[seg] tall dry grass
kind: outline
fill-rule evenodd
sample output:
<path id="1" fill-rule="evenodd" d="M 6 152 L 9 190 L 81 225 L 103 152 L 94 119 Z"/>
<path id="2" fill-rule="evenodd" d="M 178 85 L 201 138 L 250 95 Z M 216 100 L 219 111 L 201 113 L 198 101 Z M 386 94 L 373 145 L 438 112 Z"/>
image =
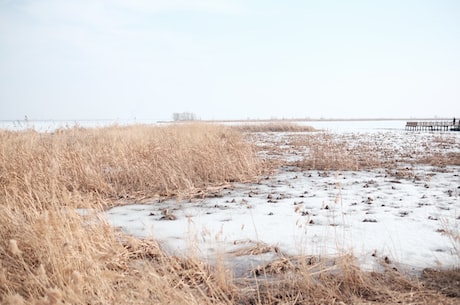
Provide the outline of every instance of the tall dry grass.
<path id="1" fill-rule="evenodd" d="M 253 147 L 242 140 L 240 134 L 225 127 L 200 124 L 190 124 L 165 127 L 132 126 L 126 127 L 111 127 L 99 129 L 88 129 L 76 128 L 59 130 L 53 133 L 41 133 L 33 131 L 15 132 L 0 132 L 1 154 L 0 164 L 1 172 L 0 181 L 5 195 L 0 201 L 23 194 L 28 194 L 34 202 L 27 203 L 27 206 L 54 202 L 59 205 L 70 200 L 77 200 L 82 194 L 107 198 L 120 198 L 128 196 L 141 197 L 168 196 L 191 196 L 207 187 L 215 187 L 234 181 L 250 181 L 261 173 L 262 165 L 255 155 Z"/>
<path id="2" fill-rule="evenodd" d="M 166 256 L 155 242 L 141 242 L 118 233 L 94 215 L 83 217 L 74 209 L 79 207 L 99 209 L 116 203 L 119 199 L 167 196 L 194 196 L 233 181 L 252 181 L 265 169 L 255 154 L 252 145 L 245 143 L 238 132 L 219 126 L 191 124 L 187 125 L 160 127 L 137 126 L 90 129 L 77 128 L 58 130 L 52 133 L 41 133 L 31 130 L 16 132 L 0 131 L 0 302 L 15 304 L 58 304 L 62 303 L 83 304 L 204 304 L 214 297 L 228 303 L 228 288 L 218 283 L 225 283 L 200 262 Z"/>
<path id="3" fill-rule="evenodd" d="M 31 130 L 18 132 L 0 131 L 0 304 L 344 304 L 373 302 L 378 304 L 435 302 L 452 305 L 457 300 L 424 290 L 400 277 L 364 273 L 354 264 L 352 256 L 339 259 L 333 264 L 311 263 L 301 259 L 283 258 L 281 262 L 273 262 L 271 267 L 280 266 L 282 271 L 275 276 L 269 274 L 269 266 L 259 268 L 260 276 L 249 282 L 241 279 L 232 279 L 230 271 L 222 264 L 210 266 L 193 257 L 186 258 L 168 256 L 155 241 L 134 239 L 117 231 L 98 217 L 97 210 L 126 201 L 167 196 L 205 196 L 208 192 L 234 181 L 251 181 L 267 170 L 266 165 L 257 158 L 254 147 L 244 141 L 241 134 L 229 128 L 213 125 L 189 124 L 158 127 L 138 126 L 91 129 L 76 128 L 59 130 L 53 133 L 39 133 Z M 93 208 L 97 212 L 81 215 L 76 208 Z M 413 291 L 425 293 L 419 296 Z"/>
<path id="4" fill-rule="evenodd" d="M 301 125 L 290 122 L 265 122 L 267 123 L 262 123 L 250 124 L 250 123 L 232 126 L 236 130 L 244 132 L 312 132 L 317 130 L 310 126 L 305 125 Z"/>

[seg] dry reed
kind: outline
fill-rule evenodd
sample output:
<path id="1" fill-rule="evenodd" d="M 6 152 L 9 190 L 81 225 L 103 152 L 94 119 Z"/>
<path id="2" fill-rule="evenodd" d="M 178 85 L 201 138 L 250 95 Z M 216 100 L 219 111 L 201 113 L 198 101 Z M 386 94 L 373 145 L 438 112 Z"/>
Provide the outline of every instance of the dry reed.
<path id="1" fill-rule="evenodd" d="M 123 127 L 112 127 L 100 129 L 86 129 L 76 128 L 59 130 L 51 134 L 32 131 L 16 132 L 0 132 L 1 154 L 0 165 L 2 169 L 0 180 L 6 199 L 14 194 L 27 194 L 35 200 L 34 204 L 54 202 L 59 205 L 68 201 L 61 197 L 69 196 L 76 201 L 83 193 L 92 196 L 101 194 L 105 198 L 133 198 L 168 196 L 193 196 L 196 192 L 226 184 L 235 181 L 243 182 L 250 181 L 259 175 L 263 169 L 255 154 L 252 146 L 242 141 L 240 134 L 224 127 L 200 124 L 191 124 L 178 126 L 160 127 L 137 126 Z"/>
<path id="2" fill-rule="evenodd" d="M 206 196 L 208 190 L 214 190 L 233 181 L 252 181 L 266 170 L 266 164 L 257 159 L 255 147 L 243 141 L 241 133 L 230 128 L 212 125 L 188 124 L 160 127 L 137 126 L 90 129 L 75 128 L 59 130 L 52 133 L 41 133 L 30 130 L 17 132 L 0 131 L 0 246 L 0 303 L 5 304 L 326 304 L 366 303 L 388 304 L 402 301 L 409 304 L 430 301 L 452 305 L 457 301 L 426 290 L 397 275 L 378 275 L 362 272 L 355 265 L 352 257 L 338 258 L 335 264 L 324 265 L 323 261 L 294 260 L 288 259 L 269 265 L 278 278 L 259 278 L 243 288 L 241 280 L 233 279 L 223 265 L 210 266 L 194 258 L 183 258 L 166 255 L 156 241 L 135 239 L 117 231 L 97 216 L 98 209 L 136 199 L 169 196 Z M 81 207 L 95 210 L 83 216 L 77 211 Z M 268 273 L 267 268 L 260 268 L 259 274 Z M 261 248 L 270 250 L 279 253 L 275 248 Z"/>
<path id="3" fill-rule="evenodd" d="M 425 142 L 417 143 L 418 147 L 414 150 L 413 143 L 405 143 L 401 146 L 393 145 L 391 137 L 383 135 L 374 140 L 367 137 L 361 137 L 357 134 L 345 135 L 318 132 L 306 134 L 287 134 L 282 137 L 272 138 L 272 143 L 262 143 L 262 137 L 253 134 L 251 140 L 260 143 L 259 150 L 265 152 L 268 158 L 277 162 L 284 156 L 287 165 L 295 165 L 301 169 L 316 170 L 367 170 L 379 168 L 384 168 L 390 170 L 398 167 L 419 164 L 443 167 L 444 166 L 460 166 L 460 153 L 453 148 L 460 146 L 454 139 L 449 137 L 441 138 L 434 138 L 432 142 Z M 271 139 L 265 135 L 264 139 Z"/>
<path id="4" fill-rule="evenodd" d="M 314 260 L 310 257 L 284 257 L 254 270 L 255 280 L 247 281 L 239 297 L 243 299 L 242 304 L 384 304 L 456 304 L 458 299 L 446 297 L 435 290 L 425 289 L 421 283 L 410 279 L 390 269 L 382 273 L 368 272 L 361 271 L 351 255 L 345 255 L 334 259 Z"/>
<path id="5" fill-rule="evenodd" d="M 312 132 L 317 130 L 310 126 L 304 125 L 300 125 L 290 122 L 266 122 L 268 123 L 249 124 L 251 123 L 232 126 L 232 128 L 242 132 L 288 132 L 292 133 L 303 132 Z"/>
<path id="6" fill-rule="evenodd" d="M 52 304 L 65 303 L 98 304 L 118 303 L 129 304 L 173 303 L 202 304 L 213 298 L 223 301 L 217 303 L 229 303 L 229 287 L 200 262 L 169 257 L 154 243 L 141 243 L 118 233 L 111 227 L 97 218 L 97 214 L 82 217 L 75 208 L 80 207 L 98 209 L 126 200 L 165 196 L 194 196 L 209 187 L 214 189 L 233 181 L 250 181 L 256 178 L 264 169 L 252 146 L 244 142 L 238 132 L 219 126 L 192 124 L 176 126 L 158 127 L 138 126 L 89 129 L 76 128 L 59 130 L 52 133 L 41 133 L 31 130 L 16 132 L 0 131 L 0 243 L 0 303 Z"/>

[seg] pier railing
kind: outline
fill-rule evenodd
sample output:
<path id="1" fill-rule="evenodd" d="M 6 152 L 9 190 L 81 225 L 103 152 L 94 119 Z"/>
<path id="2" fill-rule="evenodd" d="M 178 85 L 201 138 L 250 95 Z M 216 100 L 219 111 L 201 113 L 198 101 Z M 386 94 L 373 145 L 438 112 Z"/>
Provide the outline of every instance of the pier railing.
<path id="1" fill-rule="evenodd" d="M 460 126 L 458 120 L 454 125 L 454 121 L 408 121 L 406 124 L 405 129 L 407 130 L 418 131 L 449 131 L 460 130 Z"/>

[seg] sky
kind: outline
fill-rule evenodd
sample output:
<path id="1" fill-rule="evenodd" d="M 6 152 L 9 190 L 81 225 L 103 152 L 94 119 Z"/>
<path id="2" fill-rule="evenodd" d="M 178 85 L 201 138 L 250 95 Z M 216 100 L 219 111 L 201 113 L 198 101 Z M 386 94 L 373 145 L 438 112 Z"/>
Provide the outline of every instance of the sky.
<path id="1" fill-rule="evenodd" d="M 447 117 L 460 116 L 460 1 L 456 0 L 316 1 L 222 0 L 0 0 L 0 120 L 18 120 L 27 117 L 32 120 L 134 119 L 143 120 L 171 120 L 174 113 L 189 112 L 204 120 L 291 118 L 386 118 Z"/>

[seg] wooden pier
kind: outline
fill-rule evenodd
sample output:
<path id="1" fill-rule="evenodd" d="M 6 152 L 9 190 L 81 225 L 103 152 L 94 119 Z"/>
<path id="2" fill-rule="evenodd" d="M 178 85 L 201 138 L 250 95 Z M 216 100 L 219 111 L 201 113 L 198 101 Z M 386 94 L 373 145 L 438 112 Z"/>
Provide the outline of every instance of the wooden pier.
<path id="1" fill-rule="evenodd" d="M 405 128 L 406 130 L 415 131 L 460 131 L 460 121 L 456 120 L 457 121 L 451 120 L 453 121 L 408 121 L 406 124 Z"/>

